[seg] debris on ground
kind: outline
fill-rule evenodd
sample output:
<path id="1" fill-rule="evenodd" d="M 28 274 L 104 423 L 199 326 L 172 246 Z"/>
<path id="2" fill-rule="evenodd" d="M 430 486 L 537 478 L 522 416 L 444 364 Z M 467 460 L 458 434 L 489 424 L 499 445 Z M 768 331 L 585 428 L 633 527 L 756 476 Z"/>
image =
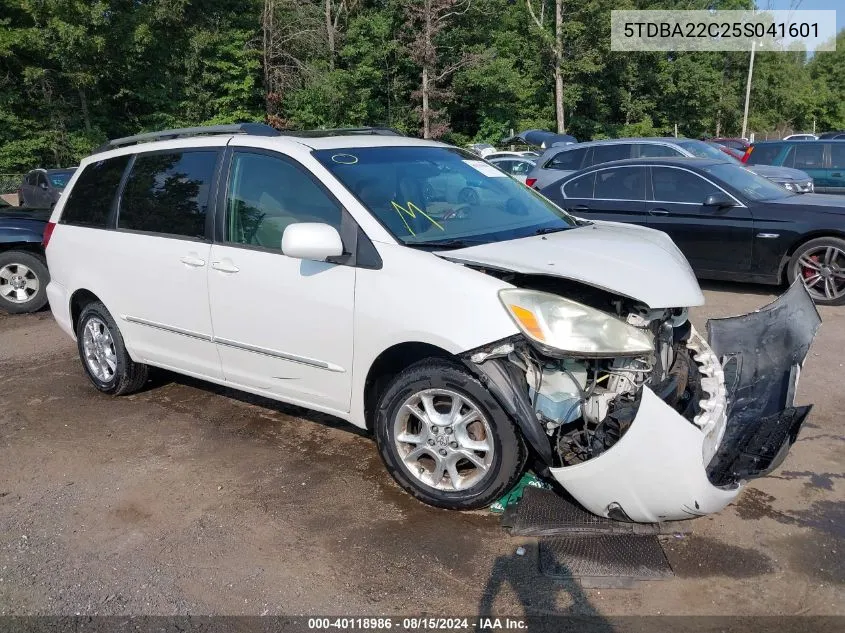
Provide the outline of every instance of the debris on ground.
<path id="1" fill-rule="evenodd" d="M 531 472 L 526 472 L 511 490 L 490 506 L 490 511 L 497 514 L 502 513 L 508 506 L 516 504 L 521 498 L 525 489 L 529 486 L 544 489 L 551 489 L 551 485 L 545 482 Z"/>

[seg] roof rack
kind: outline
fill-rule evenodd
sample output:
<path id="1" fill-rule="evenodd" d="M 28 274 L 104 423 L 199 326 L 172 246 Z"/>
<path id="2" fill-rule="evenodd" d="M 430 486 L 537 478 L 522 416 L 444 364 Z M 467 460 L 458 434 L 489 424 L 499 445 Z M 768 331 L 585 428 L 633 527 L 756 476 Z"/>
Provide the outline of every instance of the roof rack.
<path id="1" fill-rule="evenodd" d="M 282 130 L 280 134 L 284 135 L 315 138 L 316 137 L 324 137 L 348 135 L 373 135 L 396 136 L 405 136 L 401 132 L 393 128 L 387 127 L 351 127 L 347 128 L 322 129 L 302 130 Z"/>
<path id="2" fill-rule="evenodd" d="M 260 123 L 237 123 L 220 125 L 179 128 L 146 133 L 110 140 L 93 152 L 97 153 L 124 146 L 138 143 L 194 136 L 222 134 L 244 134 L 256 136 L 280 136 L 280 132 L 271 126 Z"/>
<path id="3" fill-rule="evenodd" d="M 110 140 L 92 152 L 98 153 L 132 144 L 194 136 L 226 134 L 243 134 L 255 136 L 275 137 L 276 136 L 321 137 L 347 135 L 371 135 L 404 136 L 400 131 L 387 127 L 367 127 L 305 130 L 286 130 L 280 131 L 268 125 L 260 123 L 237 123 L 220 125 L 179 128 L 146 133 Z"/>

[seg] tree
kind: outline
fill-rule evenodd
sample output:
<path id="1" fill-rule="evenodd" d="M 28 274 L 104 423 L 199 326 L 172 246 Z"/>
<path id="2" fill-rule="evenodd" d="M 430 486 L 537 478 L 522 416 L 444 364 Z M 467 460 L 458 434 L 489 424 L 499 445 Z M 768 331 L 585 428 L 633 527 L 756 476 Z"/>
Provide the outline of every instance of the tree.
<path id="1" fill-rule="evenodd" d="M 564 106 L 564 86 L 562 70 L 563 60 L 563 0 L 555 0 L 555 13 L 553 34 L 549 34 L 544 24 L 544 15 L 545 1 L 541 0 L 541 9 L 539 17 L 532 4 L 532 0 L 525 0 L 531 17 L 538 31 L 547 43 L 551 54 L 554 79 L 554 92 L 555 114 L 558 133 L 566 133 Z"/>
<path id="2" fill-rule="evenodd" d="M 439 84 L 448 78 L 457 70 L 479 60 L 477 55 L 466 52 L 456 61 L 445 65 L 441 63 L 440 48 L 437 41 L 438 36 L 450 23 L 456 17 L 467 13 L 471 7 L 472 0 L 411 0 L 406 3 L 405 12 L 408 30 L 413 34 L 407 48 L 410 58 L 420 69 L 420 87 L 418 93 L 421 103 L 420 113 L 423 139 L 441 137 L 449 129 L 442 110 L 437 110 L 432 107 L 433 100 L 447 100 L 452 94 L 446 89 L 440 88 Z"/>

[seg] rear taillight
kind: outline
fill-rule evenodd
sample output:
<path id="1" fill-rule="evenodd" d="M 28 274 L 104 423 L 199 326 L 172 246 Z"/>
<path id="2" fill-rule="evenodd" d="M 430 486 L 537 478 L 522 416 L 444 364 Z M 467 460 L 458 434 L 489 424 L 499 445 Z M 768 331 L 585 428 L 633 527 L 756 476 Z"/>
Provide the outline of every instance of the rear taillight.
<path id="1" fill-rule="evenodd" d="M 537 180 L 536 178 L 526 178 L 526 185 L 529 187 L 533 187 Z"/>
<path id="2" fill-rule="evenodd" d="M 56 225 L 54 222 L 48 222 L 44 229 L 42 241 L 42 246 L 46 249 L 48 245 L 54 229 Z"/>
<path id="3" fill-rule="evenodd" d="M 746 163 L 748 160 L 753 150 L 753 146 L 749 146 L 745 151 L 745 152 L 741 159 L 741 162 Z"/>

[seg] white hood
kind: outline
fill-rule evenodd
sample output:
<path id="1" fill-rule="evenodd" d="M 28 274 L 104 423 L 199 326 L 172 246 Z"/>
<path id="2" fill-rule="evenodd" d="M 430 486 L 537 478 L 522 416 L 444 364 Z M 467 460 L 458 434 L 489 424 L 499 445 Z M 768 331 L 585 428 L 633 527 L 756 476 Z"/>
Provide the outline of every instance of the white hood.
<path id="1" fill-rule="evenodd" d="M 590 225 L 550 234 L 487 244 L 437 253 L 442 257 L 464 263 L 479 264 L 520 273 L 555 276 L 581 282 L 641 301 L 652 308 L 689 307 L 704 304 L 704 298 L 693 272 L 684 256 L 665 233 L 639 226 L 610 222 L 596 222 Z"/>

